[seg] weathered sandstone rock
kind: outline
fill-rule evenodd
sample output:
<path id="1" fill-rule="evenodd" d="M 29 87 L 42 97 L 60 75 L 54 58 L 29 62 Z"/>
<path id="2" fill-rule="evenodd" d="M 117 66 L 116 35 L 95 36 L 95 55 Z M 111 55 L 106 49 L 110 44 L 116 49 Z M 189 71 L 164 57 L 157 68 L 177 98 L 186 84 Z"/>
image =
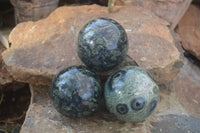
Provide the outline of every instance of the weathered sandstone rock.
<path id="1" fill-rule="evenodd" d="M 7 72 L 6 66 L 3 61 L 2 58 L 1 53 L 2 55 L 2 53 L 5 49 L 5 48 L 0 42 L 0 91 L 12 91 L 10 90 L 14 91 L 22 88 L 27 84 L 23 83 L 22 83 L 15 81 L 8 71 Z"/>
<path id="2" fill-rule="evenodd" d="M 5 50 L 4 46 L 0 43 L 0 87 L 1 85 L 5 85 L 5 84 L 13 82 L 13 78 L 12 77 L 8 72 L 6 69 L 6 67 L 4 63 L 3 64 L 2 56 L 1 55 L 4 50 Z"/>
<path id="3" fill-rule="evenodd" d="M 141 6 L 142 7 L 150 10 L 158 16 L 165 20 L 167 20 L 170 24 L 170 28 L 173 30 L 177 25 L 187 10 L 189 6 L 192 1 L 193 0 L 124 0 L 127 5 Z"/>
<path id="4" fill-rule="evenodd" d="M 135 60 L 139 66 L 145 68 L 155 79 L 160 84 L 170 82 L 177 74 L 182 66 L 182 63 L 180 59 L 180 54 L 175 46 L 173 37 L 167 26 L 167 22 L 159 18 L 152 13 L 139 7 L 128 6 L 126 7 L 116 7 L 115 13 L 108 14 L 107 8 L 95 5 L 89 6 L 63 7 L 60 7 L 47 18 L 36 22 L 30 22 L 22 23 L 16 26 L 9 36 L 9 40 L 12 44 L 11 48 L 7 50 L 3 53 L 3 58 L 7 66 L 9 71 L 13 76 L 16 79 L 20 81 L 36 84 L 44 84 L 49 85 L 53 76 L 62 69 L 69 66 L 82 64 L 77 55 L 76 49 L 77 37 L 79 31 L 89 20 L 99 17 L 108 17 L 116 20 L 124 27 L 127 33 L 129 41 L 129 48 L 127 57 L 134 61 Z M 124 62 L 124 65 L 131 64 L 131 62 Z"/>
<path id="5" fill-rule="evenodd" d="M 181 71 L 175 79 L 172 85 L 173 87 L 172 89 L 175 91 L 178 98 L 178 99 L 182 105 L 188 112 L 189 113 L 194 115 L 198 117 L 200 117 L 200 68 L 197 66 L 191 63 L 185 59 L 184 65 Z"/>
<path id="6" fill-rule="evenodd" d="M 200 60 L 200 8 L 194 5 L 191 5 L 189 9 L 181 20 L 178 25 L 177 31 L 180 36 L 182 42 L 182 46 L 188 51 L 195 56 Z"/>

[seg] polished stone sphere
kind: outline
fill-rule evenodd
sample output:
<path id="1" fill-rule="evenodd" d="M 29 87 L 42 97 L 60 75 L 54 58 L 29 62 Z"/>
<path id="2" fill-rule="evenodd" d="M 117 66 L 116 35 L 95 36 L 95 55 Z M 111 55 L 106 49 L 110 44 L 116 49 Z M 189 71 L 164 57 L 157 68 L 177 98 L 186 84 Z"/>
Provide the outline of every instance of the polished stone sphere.
<path id="1" fill-rule="evenodd" d="M 150 115 L 154 110 L 157 105 L 159 98 L 159 88 L 155 82 L 147 72 L 141 68 L 138 67 L 128 66 L 120 69 L 116 71 L 110 76 L 106 82 L 105 87 L 104 93 L 107 109 L 112 113 L 120 120 L 125 121 L 138 122 L 142 121 Z"/>
<path id="2" fill-rule="evenodd" d="M 58 112 L 68 117 L 79 117 L 86 116 L 92 113 L 97 109 L 102 97 L 102 92 L 99 79 L 97 75 L 93 72 L 89 70 L 84 66 L 73 66 L 63 70 L 56 75 L 53 80 L 50 89 L 50 97 L 54 106 Z"/>
<path id="3" fill-rule="evenodd" d="M 124 29 L 119 23 L 114 20 L 106 18 L 97 18 L 87 23 L 80 31 L 78 37 L 78 44 L 77 49 L 78 55 L 84 64 L 90 68 L 91 70 L 100 71 L 107 71 L 113 68 L 121 63 L 125 56 L 127 52 L 128 46 L 128 41 L 126 33 Z"/>

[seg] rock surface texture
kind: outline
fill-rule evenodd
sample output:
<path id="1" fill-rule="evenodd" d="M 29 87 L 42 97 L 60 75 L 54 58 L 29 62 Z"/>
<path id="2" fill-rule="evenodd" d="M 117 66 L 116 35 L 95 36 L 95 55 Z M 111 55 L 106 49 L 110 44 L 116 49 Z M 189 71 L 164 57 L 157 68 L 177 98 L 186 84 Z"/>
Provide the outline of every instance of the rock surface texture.
<path id="1" fill-rule="evenodd" d="M 76 49 L 77 37 L 80 30 L 87 22 L 98 17 L 108 17 L 113 19 L 120 23 L 123 26 L 127 33 L 129 42 L 129 48 L 127 57 L 130 59 L 129 65 L 135 60 L 139 66 L 147 70 L 159 84 L 170 82 L 177 74 L 182 66 L 182 63 L 180 59 L 180 54 L 175 45 L 173 36 L 172 36 L 168 27 L 169 23 L 159 18 L 152 13 L 139 7 L 116 7 L 114 13 L 108 14 L 107 8 L 95 5 L 89 6 L 62 7 L 53 12 L 48 18 L 35 22 L 28 22 L 19 24 L 14 28 L 9 37 L 9 40 L 12 44 L 11 48 L 7 50 L 3 53 L 3 58 L 9 71 L 17 80 L 30 83 L 37 84 L 49 85 L 54 75 L 64 68 L 69 66 L 82 64 L 77 55 Z"/>
<path id="2" fill-rule="evenodd" d="M 5 49 L 5 48 L 0 42 L 0 91 L 8 91 L 12 90 L 14 91 L 22 88 L 26 85 L 23 83 L 15 81 L 8 71 L 7 72 L 6 66 L 3 61 L 2 58 L 1 53 L 2 55 L 2 53 Z"/>
<path id="3" fill-rule="evenodd" d="M 176 27 L 180 20 L 183 16 L 187 10 L 189 6 L 192 1 L 193 0 L 124 0 L 127 5 L 141 6 L 142 7 L 150 10 L 158 16 L 165 20 L 166 20 L 170 23 L 170 27 L 172 30 Z"/>
<path id="4" fill-rule="evenodd" d="M 44 1 L 38 0 L 10 0 L 11 3 L 14 7 L 15 14 L 15 18 L 16 24 L 21 23 L 19 22 L 31 21 L 35 21 L 46 17 L 53 11 L 57 8 L 59 0 L 42 0 Z"/>
<path id="5" fill-rule="evenodd" d="M 186 60 L 185 61 L 184 65 L 181 71 L 178 75 L 174 81 L 172 85 L 173 85 L 173 90 L 175 91 L 178 98 L 183 107 L 190 113 L 198 117 L 200 117 L 200 68 L 194 65 Z"/>
<path id="6" fill-rule="evenodd" d="M 79 132 L 88 133 L 117 133 L 122 133 L 126 132 L 133 133 L 151 133 L 151 130 L 156 130 L 162 128 L 169 129 L 173 132 L 182 133 L 182 130 L 178 130 L 181 132 L 177 132 L 177 129 L 173 128 L 170 128 L 171 125 L 176 125 L 173 127 L 178 127 L 176 120 L 172 123 L 168 122 L 164 127 L 155 125 L 157 124 L 163 124 L 159 122 L 165 121 L 165 118 L 162 117 L 170 114 L 177 115 L 181 114 L 186 116 L 184 109 L 183 109 L 173 93 L 170 93 L 163 89 L 161 89 L 161 95 L 159 103 L 158 101 L 158 106 L 150 117 L 147 118 L 144 122 L 140 123 L 126 123 L 118 121 L 114 116 L 106 111 L 105 106 L 102 105 L 100 109 L 95 113 L 91 116 L 86 117 L 78 119 L 72 119 L 64 116 L 57 112 L 50 101 L 48 92 L 49 88 L 48 86 L 39 86 L 31 85 L 32 98 L 30 107 L 27 113 L 25 121 L 21 129 L 21 133 L 42 133 L 46 132 L 51 133 L 75 133 Z M 191 127 L 188 128 L 192 131 L 196 130 Z M 196 123 L 199 124 L 200 122 L 198 119 Z M 150 123 L 154 123 L 155 127 Z M 166 120 L 169 120 L 167 116 Z M 178 128 L 182 128 L 181 125 Z M 196 129 L 197 133 L 199 131 Z"/>
<path id="7" fill-rule="evenodd" d="M 3 64 L 2 56 L 1 55 L 4 50 L 5 50 L 4 46 L 0 43 L 0 86 L 3 85 L 8 84 L 6 83 L 11 83 L 13 80 L 12 76 L 10 75 L 6 69 L 6 67 L 4 63 Z"/>
<path id="8" fill-rule="evenodd" d="M 182 42 L 182 46 L 188 51 L 195 56 L 200 60 L 200 8 L 194 5 L 191 5 L 189 9 L 181 20 L 178 25 L 177 31 L 181 38 Z"/>

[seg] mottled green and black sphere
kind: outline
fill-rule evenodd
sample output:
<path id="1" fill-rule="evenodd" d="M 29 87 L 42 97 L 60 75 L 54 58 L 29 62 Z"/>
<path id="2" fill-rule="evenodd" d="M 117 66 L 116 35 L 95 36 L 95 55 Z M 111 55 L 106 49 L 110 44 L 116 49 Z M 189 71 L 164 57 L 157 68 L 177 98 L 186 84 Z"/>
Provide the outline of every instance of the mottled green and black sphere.
<path id="1" fill-rule="evenodd" d="M 80 31 L 78 37 L 78 44 L 77 49 L 78 55 L 80 58 L 84 63 L 86 65 L 91 69 L 97 71 L 107 71 L 120 64 L 125 56 L 127 52 L 128 46 L 128 42 L 127 35 L 124 29 L 119 23 L 114 20 L 106 18 L 97 18 L 87 23 Z"/>
<path id="2" fill-rule="evenodd" d="M 159 98 L 159 88 L 155 82 L 147 72 L 141 68 L 137 67 L 129 66 L 127 66 L 116 71 L 110 76 L 106 82 L 105 87 L 104 93 L 107 109 L 112 113 L 120 120 L 125 121 L 138 122 L 142 121 L 150 115 L 154 110 L 157 105 Z"/>
<path id="3" fill-rule="evenodd" d="M 62 114 L 68 117 L 74 117 L 72 118 L 86 116 L 92 113 L 97 109 L 102 97 L 102 92 L 99 79 L 97 75 L 93 72 L 89 70 L 84 66 L 73 66 L 63 70 L 56 75 L 53 80 L 50 89 L 50 97 L 56 110 Z"/>

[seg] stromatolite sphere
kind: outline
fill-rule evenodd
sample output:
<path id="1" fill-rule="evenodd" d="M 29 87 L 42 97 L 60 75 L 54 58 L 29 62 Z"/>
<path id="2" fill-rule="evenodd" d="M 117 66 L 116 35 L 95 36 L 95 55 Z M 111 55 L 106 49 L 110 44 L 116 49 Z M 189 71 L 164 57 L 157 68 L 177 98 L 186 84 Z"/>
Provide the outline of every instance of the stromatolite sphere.
<path id="1" fill-rule="evenodd" d="M 91 69 L 97 71 L 105 71 L 109 70 L 118 65 L 121 63 L 127 52 L 128 46 L 128 41 L 126 33 L 123 27 L 117 22 L 111 19 L 105 18 L 99 18 L 91 21 L 84 26 L 80 31 L 78 37 L 78 44 L 77 49 L 78 55 L 80 58 L 84 63 L 86 65 Z"/>
<path id="2" fill-rule="evenodd" d="M 99 79 L 95 73 L 89 70 L 84 66 L 73 66 L 63 70 L 55 76 L 52 82 L 52 84 L 50 88 L 50 97 L 56 110 L 62 114 L 68 117 L 79 117 L 86 116 L 94 112 L 97 108 L 102 96 L 102 92 Z"/>
<path id="3" fill-rule="evenodd" d="M 159 89 L 156 83 L 155 82 L 147 72 L 141 68 L 137 67 L 129 66 L 120 69 L 114 72 L 108 79 L 105 85 L 105 88 L 104 93 L 107 109 L 112 113 L 117 116 L 117 118 L 123 121 L 139 122 L 142 121 L 150 115 L 154 110 L 158 102 L 159 98 Z"/>

